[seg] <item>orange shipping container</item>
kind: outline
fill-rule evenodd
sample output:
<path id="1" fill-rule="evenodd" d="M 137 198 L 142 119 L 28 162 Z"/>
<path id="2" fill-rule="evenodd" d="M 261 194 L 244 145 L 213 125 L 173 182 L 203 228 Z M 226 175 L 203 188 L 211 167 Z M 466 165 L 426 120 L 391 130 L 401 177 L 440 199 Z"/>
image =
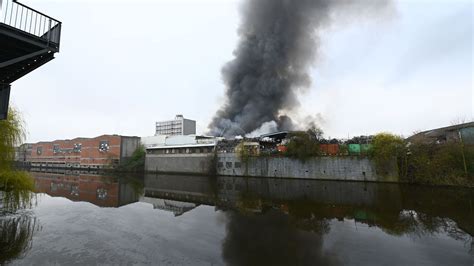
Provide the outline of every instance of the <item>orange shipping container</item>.
<path id="1" fill-rule="evenodd" d="M 287 150 L 287 146 L 282 145 L 278 145 L 280 146 L 277 146 L 278 151 L 283 153 L 284 152 L 288 151 Z"/>
<path id="2" fill-rule="evenodd" d="M 339 145 L 337 144 L 320 144 L 320 148 L 322 153 L 328 155 L 337 155 L 339 152 Z"/>

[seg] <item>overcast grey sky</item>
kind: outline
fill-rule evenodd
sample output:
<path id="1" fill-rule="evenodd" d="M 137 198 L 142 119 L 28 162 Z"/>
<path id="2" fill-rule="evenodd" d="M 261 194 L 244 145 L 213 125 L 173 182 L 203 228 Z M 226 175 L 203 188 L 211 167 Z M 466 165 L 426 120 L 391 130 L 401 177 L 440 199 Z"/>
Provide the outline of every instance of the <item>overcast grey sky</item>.
<path id="1" fill-rule="evenodd" d="M 171 119 L 179 113 L 198 122 L 198 133 L 205 132 L 208 124 L 223 100 L 224 88 L 220 74 L 222 65 L 233 58 L 232 53 L 237 43 L 236 31 L 239 24 L 238 1 L 224 0 L 96 1 L 68 1 L 26 0 L 22 2 L 63 21 L 62 48 L 56 59 L 27 76 L 14 83 L 11 96 L 13 105 L 23 112 L 29 134 L 27 140 L 31 142 L 78 137 L 89 137 L 105 134 L 116 134 L 146 136 L 153 135 L 155 121 Z M 297 115 L 304 117 L 309 115 L 322 117 L 321 126 L 328 137 L 343 137 L 389 131 L 398 134 L 410 135 L 413 131 L 445 126 L 458 119 L 470 119 L 474 116 L 473 69 L 473 1 L 467 0 L 423 1 L 419 0 L 403 1 L 395 1 L 396 13 L 385 19 L 336 23 L 322 35 L 322 48 L 320 57 L 311 71 L 313 82 L 311 89 L 300 97 L 301 107 Z"/>

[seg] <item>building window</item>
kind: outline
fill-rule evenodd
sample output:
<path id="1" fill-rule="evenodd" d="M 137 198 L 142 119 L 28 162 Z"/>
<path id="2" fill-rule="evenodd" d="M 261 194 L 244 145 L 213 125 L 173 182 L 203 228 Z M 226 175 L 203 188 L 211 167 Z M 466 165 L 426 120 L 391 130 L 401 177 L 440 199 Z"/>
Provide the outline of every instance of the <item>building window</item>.
<path id="1" fill-rule="evenodd" d="M 102 188 L 98 188 L 97 191 L 97 199 L 104 200 L 107 198 L 107 189 Z"/>
<path id="2" fill-rule="evenodd" d="M 107 152 L 109 149 L 109 142 L 107 141 L 100 141 L 99 146 L 99 151 L 103 152 Z"/>
<path id="3" fill-rule="evenodd" d="M 224 165 L 223 162 L 218 162 L 218 168 L 223 168 Z"/>
<path id="4" fill-rule="evenodd" d="M 232 168 L 232 162 L 226 162 L 226 168 Z"/>
<path id="5" fill-rule="evenodd" d="M 76 144 L 74 144 L 73 148 L 73 152 L 76 153 L 80 153 L 82 148 L 82 144 L 80 143 Z"/>
<path id="6" fill-rule="evenodd" d="M 241 168 L 241 162 L 235 162 L 234 165 L 235 168 Z"/>
<path id="7" fill-rule="evenodd" d="M 56 154 L 60 152 L 60 148 L 59 144 L 53 144 L 53 154 Z"/>
<path id="8" fill-rule="evenodd" d="M 41 155 L 42 153 L 42 149 L 43 151 L 42 147 L 37 147 L 37 155 Z"/>
<path id="9" fill-rule="evenodd" d="M 71 185 L 71 195 L 74 196 L 79 196 L 79 189 L 78 185 Z"/>

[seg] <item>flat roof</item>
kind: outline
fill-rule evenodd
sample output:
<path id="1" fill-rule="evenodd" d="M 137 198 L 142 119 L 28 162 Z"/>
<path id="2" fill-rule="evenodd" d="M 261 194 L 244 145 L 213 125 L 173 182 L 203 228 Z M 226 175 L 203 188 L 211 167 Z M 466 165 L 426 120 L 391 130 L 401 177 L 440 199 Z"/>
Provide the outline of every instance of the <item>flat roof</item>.
<path id="1" fill-rule="evenodd" d="M 162 146 L 164 145 L 150 147 L 146 147 L 147 151 L 149 149 L 160 149 L 177 148 L 184 148 L 201 147 L 212 147 L 217 145 L 214 143 L 200 143 L 198 144 L 194 144 L 176 145 L 170 145 Z"/>

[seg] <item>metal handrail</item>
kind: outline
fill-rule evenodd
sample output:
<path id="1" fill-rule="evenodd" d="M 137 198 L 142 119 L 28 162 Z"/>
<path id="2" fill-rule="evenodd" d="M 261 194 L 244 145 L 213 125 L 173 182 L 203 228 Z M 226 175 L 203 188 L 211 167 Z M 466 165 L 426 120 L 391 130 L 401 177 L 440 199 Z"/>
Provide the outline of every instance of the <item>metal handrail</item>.
<path id="1" fill-rule="evenodd" d="M 21 3 L 16 0 L 0 0 L 0 23 L 2 23 L 45 40 L 50 44 L 54 44 L 59 49 L 61 30 L 61 22 Z"/>

